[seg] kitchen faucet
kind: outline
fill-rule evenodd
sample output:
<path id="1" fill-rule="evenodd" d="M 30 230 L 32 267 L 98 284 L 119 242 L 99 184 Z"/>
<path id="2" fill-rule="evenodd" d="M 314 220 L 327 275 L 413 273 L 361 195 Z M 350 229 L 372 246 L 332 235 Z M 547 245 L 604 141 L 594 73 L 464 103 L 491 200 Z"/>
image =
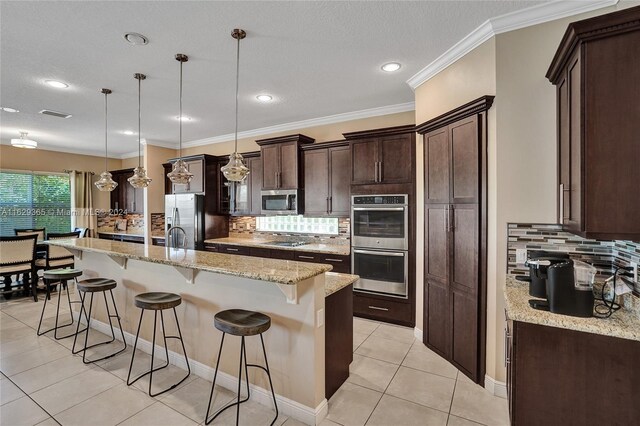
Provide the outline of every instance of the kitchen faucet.
<path id="1" fill-rule="evenodd" d="M 183 227 L 178 226 L 175 226 L 168 228 L 165 234 L 166 247 L 176 248 L 187 248 L 187 237 L 186 232 Z M 173 230 L 177 231 L 181 231 L 183 236 L 182 241 L 182 245 L 179 245 L 177 239 L 172 238 Z M 173 245 L 172 243 L 173 240 Z"/>

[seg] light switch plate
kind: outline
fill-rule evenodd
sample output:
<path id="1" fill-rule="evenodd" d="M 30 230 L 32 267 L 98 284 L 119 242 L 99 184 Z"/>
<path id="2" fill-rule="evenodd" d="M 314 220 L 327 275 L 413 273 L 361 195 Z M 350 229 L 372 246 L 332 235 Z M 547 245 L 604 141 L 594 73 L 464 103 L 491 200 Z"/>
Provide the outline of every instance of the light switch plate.
<path id="1" fill-rule="evenodd" d="M 522 265 L 524 265 L 527 259 L 527 249 L 516 249 L 516 263 Z"/>
<path id="2" fill-rule="evenodd" d="M 324 309 L 319 309 L 317 312 L 316 316 L 316 320 L 317 328 L 319 328 L 323 326 L 324 324 Z"/>

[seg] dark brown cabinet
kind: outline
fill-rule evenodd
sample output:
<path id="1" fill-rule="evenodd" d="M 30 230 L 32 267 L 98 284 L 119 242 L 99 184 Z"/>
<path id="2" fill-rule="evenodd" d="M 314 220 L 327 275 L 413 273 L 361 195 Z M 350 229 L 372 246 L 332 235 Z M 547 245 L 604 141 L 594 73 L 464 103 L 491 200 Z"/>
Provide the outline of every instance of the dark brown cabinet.
<path id="1" fill-rule="evenodd" d="M 342 134 L 350 142 L 351 156 L 351 176 L 350 180 L 352 185 L 377 184 L 397 184 L 414 182 L 415 176 L 414 160 L 415 146 L 415 126 L 408 125 L 389 128 L 347 133 Z"/>
<path id="2" fill-rule="evenodd" d="M 231 182 L 226 179 L 220 170 L 219 172 L 220 186 L 220 199 L 219 204 L 221 213 L 239 216 L 258 215 L 261 213 L 261 200 L 260 193 L 262 185 L 262 163 L 259 151 L 243 153 L 244 161 L 245 165 L 249 168 L 249 173 L 243 182 Z M 221 167 L 228 163 L 228 156 L 219 158 L 219 166 Z"/>
<path id="3" fill-rule="evenodd" d="M 262 170 L 262 189 L 266 190 L 289 189 L 297 189 L 301 188 L 302 170 L 299 149 L 300 145 L 313 143 L 314 139 L 299 134 L 287 136 L 258 140 L 256 142 L 261 148 Z"/>
<path id="4" fill-rule="evenodd" d="M 424 227 L 425 231 L 424 250 L 424 343 L 452 363 L 477 383 L 484 383 L 484 357 L 486 305 L 486 209 L 486 113 L 494 98 L 486 96 L 476 100 L 431 121 L 418 126 L 418 132 L 424 135 Z"/>
<path id="5" fill-rule="evenodd" d="M 640 6 L 570 24 L 562 40 L 546 76 L 556 86 L 558 126 L 558 220 L 565 230 L 586 238 L 640 241 L 640 222 L 636 218 L 640 207 L 640 192 L 637 188 L 640 177 L 640 143 L 640 121 L 631 117 L 640 117 L 640 87 L 637 83 L 640 72 Z"/>
<path id="6" fill-rule="evenodd" d="M 144 209 L 144 190 L 135 188 L 126 180 L 133 175 L 133 168 L 110 171 L 112 178 L 118 185 L 110 194 L 110 207 L 112 211 L 125 211 L 128 213 L 143 213 Z"/>
<path id="7" fill-rule="evenodd" d="M 294 260 L 298 261 L 314 263 L 329 264 L 333 267 L 332 271 L 340 273 L 351 273 L 350 255 L 342 255 L 328 254 L 298 251 L 294 251 Z"/>
<path id="8" fill-rule="evenodd" d="M 305 214 L 312 216 L 325 216 L 348 217 L 350 204 L 349 197 L 350 189 L 349 180 L 351 164 L 350 159 L 350 151 L 348 142 L 339 141 L 308 145 L 303 148 L 305 195 Z"/>
<path id="9" fill-rule="evenodd" d="M 511 424 L 516 426 L 535 425 L 626 425 L 637 424 L 640 413 L 636 399 L 640 393 L 640 373 L 636 361 L 640 355 L 640 342 L 636 341 L 517 321 L 507 321 L 505 332 L 505 364 L 507 368 L 507 387 Z M 602 409 L 614 403 L 615 409 Z"/>

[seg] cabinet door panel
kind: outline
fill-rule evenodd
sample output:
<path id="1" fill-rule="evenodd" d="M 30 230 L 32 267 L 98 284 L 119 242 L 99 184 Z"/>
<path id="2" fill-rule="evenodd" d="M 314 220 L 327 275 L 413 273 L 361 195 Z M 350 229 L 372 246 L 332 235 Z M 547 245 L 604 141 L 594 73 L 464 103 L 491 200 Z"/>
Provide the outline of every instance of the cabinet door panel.
<path id="1" fill-rule="evenodd" d="M 579 231 L 583 230 L 582 211 L 582 138 L 581 131 L 582 127 L 581 116 L 581 61 L 577 55 L 575 61 L 570 68 L 568 73 L 569 84 L 568 88 L 569 92 L 569 117 L 570 121 L 569 125 L 570 137 L 570 192 L 567 194 L 570 200 L 569 207 L 569 215 L 568 224 L 571 228 Z"/>
<path id="2" fill-rule="evenodd" d="M 188 192 L 195 193 L 199 193 L 204 192 L 204 160 L 195 160 L 187 162 L 189 172 L 193 174 L 193 177 L 191 181 L 188 185 Z"/>
<path id="3" fill-rule="evenodd" d="M 411 183 L 413 180 L 412 139 L 411 135 L 398 135 L 400 136 L 387 137 L 381 138 L 379 142 L 380 151 L 379 161 L 381 162 L 379 179 L 384 183 Z"/>
<path id="4" fill-rule="evenodd" d="M 349 181 L 351 166 L 351 160 L 349 146 L 329 148 L 330 180 L 330 214 L 333 216 L 348 217 L 350 212 L 350 190 Z"/>
<path id="5" fill-rule="evenodd" d="M 248 159 L 248 166 L 250 169 L 250 173 L 248 178 L 250 181 L 249 185 L 250 191 L 250 206 L 249 210 L 251 215 L 259 215 L 261 212 L 261 201 L 262 179 L 262 161 L 260 157 Z"/>
<path id="6" fill-rule="evenodd" d="M 450 171 L 450 197 L 452 202 L 457 203 L 478 203 L 479 179 L 479 153 L 478 120 L 477 116 L 473 116 L 449 125 L 451 166 Z"/>
<path id="7" fill-rule="evenodd" d="M 425 207 L 425 249 L 424 247 L 425 276 L 430 276 L 444 281 L 448 280 L 448 254 L 446 222 L 447 205 L 439 205 L 427 204 Z"/>
<path id="8" fill-rule="evenodd" d="M 314 215 L 327 215 L 329 208 L 329 161 L 327 149 L 321 149 L 304 152 L 304 159 L 305 187 L 304 208 L 305 214 Z"/>
<path id="9" fill-rule="evenodd" d="M 446 127 L 424 135 L 424 152 L 425 158 L 424 162 L 425 168 L 424 172 L 425 186 L 425 202 L 430 203 L 447 203 L 449 199 L 449 135 L 448 128 Z"/>
<path id="10" fill-rule="evenodd" d="M 279 145 L 269 145 L 261 147 L 262 171 L 262 189 L 268 190 L 277 189 L 277 174 L 279 171 Z"/>
<path id="11" fill-rule="evenodd" d="M 570 206 L 570 197 L 569 197 L 571 181 L 571 159 L 570 140 L 568 82 L 565 77 L 559 84 L 557 88 L 557 95 L 558 103 L 557 107 L 558 119 L 559 161 L 559 197 L 558 201 L 559 205 L 559 223 L 564 224 L 568 224 L 567 220 L 570 216 L 571 207 Z"/>
<path id="12" fill-rule="evenodd" d="M 294 189 L 298 188 L 298 147 L 297 143 L 294 142 L 290 143 L 284 143 L 280 144 L 280 167 L 279 188 L 284 189 Z"/>
<path id="13" fill-rule="evenodd" d="M 478 284 L 478 205 L 458 204 L 452 206 L 450 214 L 450 219 L 452 230 L 450 234 L 451 272 L 451 280 L 452 286 L 473 295 L 477 295 Z"/>
<path id="14" fill-rule="evenodd" d="M 450 323 L 449 300 L 449 290 L 445 284 L 437 280 L 425 277 L 424 302 L 425 312 L 424 337 L 424 342 L 443 356 L 448 356 L 450 352 L 449 335 Z"/>
<path id="15" fill-rule="evenodd" d="M 452 326 L 452 360 L 470 376 L 472 380 L 477 381 L 478 345 L 478 324 L 477 299 L 466 294 L 459 292 L 454 289 L 451 294 Z"/>
<path id="16" fill-rule="evenodd" d="M 351 142 L 352 167 L 351 172 L 351 184 L 362 184 L 375 183 L 377 174 L 376 170 L 378 158 L 378 143 L 377 139 L 366 139 L 364 140 Z"/>

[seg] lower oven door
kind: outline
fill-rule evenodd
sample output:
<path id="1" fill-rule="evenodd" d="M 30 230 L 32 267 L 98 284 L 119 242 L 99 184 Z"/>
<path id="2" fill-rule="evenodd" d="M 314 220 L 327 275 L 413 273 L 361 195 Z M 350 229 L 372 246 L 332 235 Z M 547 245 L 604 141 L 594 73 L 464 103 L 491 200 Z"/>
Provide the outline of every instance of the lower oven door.
<path id="1" fill-rule="evenodd" d="M 360 276 L 360 278 L 354 285 L 354 291 L 365 292 L 403 298 L 408 298 L 408 252 L 404 251 L 390 251 L 359 249 L 354 248 L 352 251 L 352 273 Z"/>

